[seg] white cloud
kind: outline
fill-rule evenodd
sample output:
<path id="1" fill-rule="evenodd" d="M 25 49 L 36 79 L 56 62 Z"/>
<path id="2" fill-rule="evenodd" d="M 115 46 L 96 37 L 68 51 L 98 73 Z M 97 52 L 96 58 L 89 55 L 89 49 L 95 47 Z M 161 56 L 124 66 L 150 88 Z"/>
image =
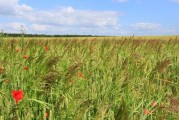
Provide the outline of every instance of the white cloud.
<path id="1" fill-rule="evenodd" d="M 16 14 L 19 15 L 23 15 L 25 13 L 30 12 L 34 10 L 33 8 L 25 4 L 21 4 L 23 5 L 17 5 L 15 6 Z"/>
<path id="2" fill-rule="evenodd" d="M 119 18 L 119 13 L 112 11 L 101 11 L 83 10 L 78 10 L 71 7 L 64 7 L 59 9 L 48 11 L 31 11 L 27 14 L 28 13 L 24 13 L 21 17 L 22 17 L 32 22 L 40 24 L 54 25 L 65 26 L 72 26 L 89 27 L 104 27 L 111 26 L 116 27 L 119 23 L 118 16 Z"/>
<path id="3" fill-rule="evenodd" d="M 19 0 L 8 0 L 8 3 L 7 0 L 0 0 L 0 15 L 19 15 L 23 12 L 24 13 L 32 10 L 33 8 L 25 4 L 20 5 L 18 4 Z"/>
<path id="4" fill-rule="evenodd" d="M 179 33 L 175 27 L 167 28 L 166 26 L 162 26 L 160 23 L 140 22 L 128 25 L 121 25 L 119 19 L 122 14 L 116 11 L 104 11 L 88 10 L 76 9 L 70 6 L 66 7 L 61 7 L 57 9 L 52 9 L 47 11 L 43 10 L 36 9 L 26 4 L 20 4 L 18 0 L 0 0 L 0 17 L 2 18 L 0 23 L 0 30 L 4 28 L 4 32 L 10 32 L 15 33 L 20 32 L 21 25 L 23 25 L 28 33 L 60 34 L 82 34 L 105 35 L 151 35 L 170 34 L 174 34 Z M 112 0 L 118 2 L 126 2 L 130 0 Z M 176 2 L 179 2 L 179 0 L 172 0 Z M 2 21 L 7 21 L 3 23 Z M 142 1 L 138 0 L 136 1 Z"/>
<path id="5" fill-rule="evenodd" d="M 161 29 L 161 24 L 155 23 L 148 23 L 144 22 L 141 22 L 133 24 L 130 26 L 136 30 L 157 30 Z"/>
<path id="6" fill-rule="evenodd" d="M 9 0 L 9 2 L 6 1 L 8 0 L 0 0 L 0 14 L 9 14 L 7 15 L 11 14 L 9 15 L 14 14 L 15 9 L 14 6 L 16 6 L 18 2 L 18 0 Z"/>
<path id="7" fill-rule="evenodd" d="M 17 22 L 10 22 L 8 23 L 0 23 L 0 30 L 1 28 L 5 31 L 3 32 L 16 33 L 20 33 L 21 31 L 21 27 L 23 24 L 23 26 L 25 30 L 25 32 L 28 31 L 28 28 L 26 24 L 25 23 Z"/>
<path id="8" fill-rule="evenodd" d="M 175 2 L 179 3 L 179 0 L 172 0 Z"/>
<path id="9" fill-rule="evenodd" d="M 126 35 L 133 35 L 137 36 L 138 35 L 143 35 L 141 36 L 145 35 L 147 36 L 150 35 L 177 35 L 179 31 L 177 31 L 176 27 L 171 27 L 173 26 L 169 27 L 165 26 L 159 23 L 143 22 L 140 22 L 132 24 L 125 26 L 126 27 L 122 30 L 128 34 Z"/>
<path id="10" fill-rule="evenodd" d="M 32 24 L 31 29 L 32 27 L 32 30 L 39 32 L 44 31 L 48 31 L 48 30 L 53 28 L 53 27 L 49 25 L 37 24 Z"/>
<path id="11" fill-rule="evenodd" d="M 82 28 L 87 28 L 85 29 L 89 31 L 93 31 L 91 29 L 95 30 L 99 33 L 100 29 L 101 30 L 105 31 L 105 29 L 115 30 L 119 29 L 120 24 L 119 23 L 119 19 L 120 13 L 115 11 L 102 11 L 88 10 L 84 10 L 76 9 L 70 6 L 66 7 L 62 7 L 57 9 L 52 9 L 47 11 L 43 10 L 37 10 L 34 8 L 25 4 L 19 4 L 18 1 L 20 0 L 9 0 L 10 4 L 7 3 L 6 0 L 1 0 L 0 3 L 0 15 L 5 15 L 3 16 L 10 15 L 14 17 L 10 17 L 16 20 L 24 21 L 28 24 L 28 28 L 29 28 L 27 32 L 46 32 L 48 35 L 48 32 L 51 33 L 51 31 L 58 32 L 67 32 L 70 34 L 68 31 L 71 31 L 73 35 L 73 33 L 80 34 L 80 31 L 76 30 L 78 29 L 82 31 L 83 33 Z M 5 26 L 9 29 L 7 25 Z M 92 32 L 88 33 L 91 34 L 91 33 Z"/>

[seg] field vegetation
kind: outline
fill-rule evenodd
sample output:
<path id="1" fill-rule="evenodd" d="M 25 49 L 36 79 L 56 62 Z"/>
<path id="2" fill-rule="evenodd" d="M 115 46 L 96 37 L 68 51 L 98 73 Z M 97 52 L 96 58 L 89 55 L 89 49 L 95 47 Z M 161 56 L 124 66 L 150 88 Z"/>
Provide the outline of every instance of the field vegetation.
<path id="1" fill-rule="evenodd" d="M 172 37 L 165 39 L 150 39 L 130 37 L 98 38 L 43 38 L 25 38 L 21 37 L 17 38 L 6 38 L 1 35 L 0 42 L 0 119 L 5 120 L 86 120 L 174 120 L 179 118 L 179 41 L 177 37 Z"/>

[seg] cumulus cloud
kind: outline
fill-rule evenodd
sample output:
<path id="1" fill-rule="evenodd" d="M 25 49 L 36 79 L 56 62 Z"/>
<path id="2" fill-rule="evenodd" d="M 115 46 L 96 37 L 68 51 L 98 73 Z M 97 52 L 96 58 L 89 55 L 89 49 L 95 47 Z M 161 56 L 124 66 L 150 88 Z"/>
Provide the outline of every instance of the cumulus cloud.
<path id="1" fill-rule="evenodd" d="M 105 35 L 149 35 L 170 34 L 174 34 L 178 33 L 177 28 L 167 28 L 166 26 L 162 26 L 160 23 L 140 22 L 128 25 L 121 25 L 120 22 L 121 17 L 121 13 L 117 11 L 105 11 L 87 10 L 77 9 L 70 6 L 57 8 L 58 9 L 44 10 L 40 10 L 32 7 L 26 4 L 20 4 L 18 0 L 0 0 L 0 17 L 3 19 L 0 19 L 0 30 L 4 28 L 4 32 L 10 32 L 15 33 L 20 32 L 21 25 L 23 25 L 27 33 L 37 33 L 42 34 L 40 33 L 49 34 L 82 34 Z M 112 0 L 118 2 L 126 2 L 130 0 Z M 179 0 L 170 0 L 172 1 L 179 2 Z M 7 22 L 1 22 L 5 20 Z"/>
<path id="2" fill-rule="evenodd" d="M 79 10 L 75 9 L 72 7 L 64 7 L 59 9 L 48 11 L 31 11 L 27 14 L 24 13 L 22 16 L 24 18 L 30 21 L 30 22 L 34 22 L 40 24 L 54 25 L 65 26 L 71 26 L 90 27 L 104 27 L 111 26 L 116 27 L 119 23 L 118 19 L 119 13 L 112 11 L 101 11 Z"/>
<path id="3" fill-rule="evenodd" d="M 79 10 L 69 6 L 70 7 L 64 7 L 57 9 L 49 11 L 31 11 L 26 14 L 25 13 L 20 17 L 27 20 L 31 23 L 32 23 L 32 27 L 31 27 L 33 31 L 38 32 L 60 34 L 97 34 L 101 33 L 100 34 L 104 33 L 105 30 L 107 35 L 108 32 L 109 34 L 109 30 L 116 30 L 120 28 L 119 19 L 120 13 L 112 11 L 101 11 L 83 10 Z"/>
<path id="4" fill-rule="evenodd" d="M 175 2 L 179 3 L 179 0 L 172 0 Z"/>
<path id="5" fill-rule="evenodd" d="M 18 2 L 18 0 L 9 0 L 9 2 L 6 1 L 8 0 L 0 0 L 0 14 L 9 14 L 7 15 L 11 14 L 9 15 L 14 14 L 15 14 L 14 10 L 15 12 L 15 7 L 13 6 L 16 6 Z"/>
<path id="6" fill-rule="evenodd" d="M 7 23 L 0 23 L 0 28 L 4 28 L 2 29 L 6 32 L 13 33 L 20 33 L 21 31 L 21 26 L 23 26 L 25 31 L 28 31 L 28 28 L 26 24 L 21 22 L 11 22 Z"/>
<path id="7" fill-rule="evenodd" d="M 8 15 L 12 15 L 10 19 L 13 19 L 14 22 L 10 22 L 0 23 L 0 29 L 4 29 L 5 32 L 10 32 L 15 33 L 20 32 L 20 26 L 23 25 L 28 34 L 29 33 L 36 33 L 55 34 L 86 34 L 107 35 L 114 35 L 120 31 L 119 16 L 120 18 L 121 13 L 114 11 L 102 11 L 88 10 L 76 9 L 70 6 L 65 7 L 61 7 L 57 9 L 52 9 L 47 11 L 43 10 L 38 10 L 29 6 L 25 4 L 21 4 L 20 5 L 19 0 L 8 0 L 1 0 L 0 3 L 0 15 L 4 15 L 2 16 L 5 17 Z M 19 21 L 24 21 L 22 22 L 17 22 Z"/>
<path id="8" fill-rule="evenodd" d="M 25 4 L 19 4 L 19 0 L 7 0 L 1 0 L 0 3 L 0 15 L 5 15 L 3 16 L 9 15 L 14 16 L 11 18 L 19 18 L 14 20 L 26 21 L 24 23 L 28 23 L 28 27 L 30 32 L 45 32 L 47 33 L 53 31 L 65 32 L 71 31 L 72 33 L 76 33 L 77 29 L 81 30 L 86 29 L 86 31 L 92 31 L 92 29 L 98 31 L 97 35 L 101 29 L 105 31 L 105 29 L 115 30 L 119 29 L 120 26 L 119 21 L 119 17 L 121 13 L 114 11 L 104 11 L 86 10 L 76 9 L 70 6 L 65 7 L 61 7 L 57 9 L 52 9 L 47 11 L 45 10 L 38 10 L 29 6 Z M 9 29 L 10 26 L 6 25 Z M 88 33 L 91 34 L 91 32 Z"/>
<path id="9" fill-rule="evenodd" d="M 19 0 L 8 0 L 8 3 L 7 0 L 0 0 L 0 15 L 19 15 L 23 12 L 27 12 L 33 10 L 33 8 L 25 4 L 20 5 L 18 4 Z"/>
<path id="10" fill-rule="evenodd" d="M 137 22 L 139 23 L 134 23 L 129 25 L 124 28 L 127 28 L 123 30 L 129 35 L 176 35 L 177 33 L 177 32 L 176 28 L 171 26 L 172 27 L 168 27 L 163 25 L 159 23 L 143 22 Z"/>
<path id="11" fill-rule="evenodd" d="M 42 31 L 48 31 L 48 30 L 53 28 L 53 26 L 41 24 L 32 24 L 31 28 L 33 29 L 31 30 L 42 32 L 40 31 L 44 32 Z"/>
<path id="12" fill-rule="evenodd" d="M 141 22 L 133 24 L 132 23 L 131 27 L 137 30 L 159 30 L 161 28 L 161 24 L 155 23 L 148 23 L 144 22 Z"/>

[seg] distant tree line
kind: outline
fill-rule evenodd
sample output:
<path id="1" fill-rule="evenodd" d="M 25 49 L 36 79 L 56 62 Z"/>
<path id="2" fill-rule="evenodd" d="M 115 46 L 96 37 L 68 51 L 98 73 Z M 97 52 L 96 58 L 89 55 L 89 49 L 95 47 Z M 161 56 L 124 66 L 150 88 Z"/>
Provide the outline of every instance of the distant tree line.
<path id="1" fill-rule="evenodd" d="M 92 35 L 54 35 L 40 34 L 27 34 L 13 33 L 3 33 L 3 36 L 10 37 L 100 37 L 102 36 L 94 35 L 96 36 Z"/>

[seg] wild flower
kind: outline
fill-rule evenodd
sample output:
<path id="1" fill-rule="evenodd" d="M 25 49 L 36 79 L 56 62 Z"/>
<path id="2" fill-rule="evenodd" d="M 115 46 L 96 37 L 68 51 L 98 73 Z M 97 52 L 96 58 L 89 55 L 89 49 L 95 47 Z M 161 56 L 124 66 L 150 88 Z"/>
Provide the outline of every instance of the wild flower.
<path id="1" fill-rule="evenodd" d="M 28 66 L 24 66 L 24 70 L 28 70 Z"/>
<path id="2" fill-rule="evenodd" d="M 7 79 L 3 81 L 6 83 L 8 83 L 8 79 Z"/>
<path id="3" fill-rule="evenodd" d="M 0 73 L 4 71 L 4 68 L 0 66 Z"/>
<path id="4" fill-rule="evenodd" d="M 49 50 L 48 46 L 45 46 L 45 50 L 48 51 Z"/>
<path id="5" fill-rule="evenodd" d="M 19 49 L 16 49 L 16 52 L 19 52 Z"/>
<path id="6" fill-rule="evenodd" d="M 29 57 L 26 55 L 24 55 L 23 58 L 26 59 Z"/>
<path id="7" fill-rule="evenodd" d="M 143 111 L 145 115 L 149 115 L 150 113 L 151 112 L 147 109 L 143 109 L 145 110 Z"/>
<path id="8" fill-rule="evenodd" d="M 152 102 L 152 107 L 156 107 L 157 105 L 157 103 L 156 102 Z"/>
<path id="9" fill-rule="evenodd" d="M 45 115 L 46 118 L 50 117 L 49 116 L 48 112 L 46 112 Z"/>
<path id="10" fill-rule="evenodd" d="M 23 91 L 21 90 L 12 90 L 12 96 L 15 100 L 17 104 L 21 99 L 23 99 L 24 95 Z"/>
<path id="11" fill-rule="evenodd" d="M 80 72 L 76 75 L 81 78 L 83 77 L 83 73 L 81 72 Z"/>

